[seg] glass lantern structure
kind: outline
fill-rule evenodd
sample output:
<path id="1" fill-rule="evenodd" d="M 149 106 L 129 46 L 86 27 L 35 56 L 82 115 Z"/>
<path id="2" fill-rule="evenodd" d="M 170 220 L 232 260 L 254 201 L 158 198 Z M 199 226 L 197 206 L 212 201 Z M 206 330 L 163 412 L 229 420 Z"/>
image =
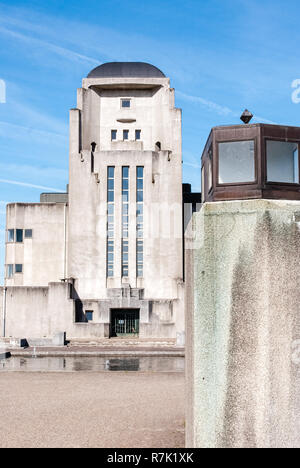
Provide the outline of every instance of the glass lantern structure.
<path id="1" fill-rule="evenodd" d="M 202 157 L 202 196 L 203 202 L 209 202 L 240 199 L 257 199 L 261 198 L 270 199 L 300 200 L 299 146 L 300 142 L 300 127 L 295 127 L 261 124 L 244 125 L 217 127 L 213 128 L 206 144 Z"/>

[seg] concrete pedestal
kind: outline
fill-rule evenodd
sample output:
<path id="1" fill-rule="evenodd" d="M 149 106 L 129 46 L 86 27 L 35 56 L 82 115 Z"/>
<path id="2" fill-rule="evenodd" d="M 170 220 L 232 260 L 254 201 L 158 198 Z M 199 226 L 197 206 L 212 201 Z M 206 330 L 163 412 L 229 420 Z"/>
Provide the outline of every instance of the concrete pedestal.
<path id="1" fill-rule="evenodd" d="M 300 447 L 300 203 L 287 201 L 248 200 L 205 204 L 200 212 L 195 214 L 189 228 L 186 257 L 187 269 L 186 314 L 187 360 L 187 447 Z"/>

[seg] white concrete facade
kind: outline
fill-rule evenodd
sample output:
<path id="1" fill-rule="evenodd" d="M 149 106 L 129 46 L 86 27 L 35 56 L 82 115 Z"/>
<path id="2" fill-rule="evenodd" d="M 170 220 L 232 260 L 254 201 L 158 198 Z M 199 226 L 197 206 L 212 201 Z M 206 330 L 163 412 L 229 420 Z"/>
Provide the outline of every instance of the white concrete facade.
<path id="1" fill-rule="evenodd" d="M 106 64 L 97 68 L 85 79 L 77 94 L 77 107 L 70 112 L 70 142 L 68 203 L 58 202 L 35 204 L 10 204 L 7 209 L 6 286 L 15 300 L 6 300 L 5 313 L 12 319 L 6 321 L 8 336 L 24 335 L 47 336 L 59 331 L 68 331 L 70 338 L 82 337 L 82 332 L 75 331 L 82 327 L 85 337 L 106 336 L 110 335 L 111 309 L 130 309 L 139 311 L 139 335 L 143 337 L 183 339 L 184 329 L 182 181 L 181 110 L 175 107 L 174 90 L 170 86 L 170 80 L 154 67 L 146 64 L 124 64 L 118 64 Z M 23 329 L 20 323 L 14 328 L 19 304 L 35 294 L 44 294 L 60 288 L 65 291 L 65 283 L 71 284 L 66 293 L 58 294 L 57 305 L 53 299 L 36 312 L 44 316 L 37 319 L 35 312 L 26 311 Z M 109 189 L 113 189 L 113 231 L 108 231 L 112 218 L 108 213 Z M 57 314 L 69 318 L 61 321 L 63 330 L 48 324 L 60 322 L 52 318 Z M 86 323 L 86 311 L 93 311 L 93 319 Z M 108 181 L 108 168 L 113 168 L 113 181 Z M 70 303 L 73 310 L 70 324 Z M 128 220 L 128 234 L 124 230 Z M 128 218 L 124 214 L 124 209 L 128 210 Z M 17 294 L 14 288 L 20 288 Z"/>

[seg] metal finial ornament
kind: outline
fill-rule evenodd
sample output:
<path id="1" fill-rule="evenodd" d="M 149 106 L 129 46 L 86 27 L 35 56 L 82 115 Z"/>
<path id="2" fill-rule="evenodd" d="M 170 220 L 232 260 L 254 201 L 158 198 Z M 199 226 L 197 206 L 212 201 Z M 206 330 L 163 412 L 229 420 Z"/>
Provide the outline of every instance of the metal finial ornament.
<path id="1" fill-rule="evenodd" d="M 247 124 L 252 120 L 253 116 L 253 114 L 249 111 L 246 109 L 243 113 L 240 118 L 245 124 Z"/>

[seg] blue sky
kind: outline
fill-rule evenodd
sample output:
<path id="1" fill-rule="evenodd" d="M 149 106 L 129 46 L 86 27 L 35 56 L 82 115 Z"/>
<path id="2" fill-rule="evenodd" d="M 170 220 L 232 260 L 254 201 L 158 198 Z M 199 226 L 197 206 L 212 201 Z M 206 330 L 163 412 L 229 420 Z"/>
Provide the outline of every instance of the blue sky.
<path id="1" fill-rule="evenodd" d="M 300 5 L 298 1 L 258 0 L 181 0 L 123 1 L 113 0 L 31 1 L 0 1 L 0 79 L 6 82 L 6 103 L 0 103 L 0 243 L 4 245 L 5 203 L 15 201 L 38 202 L 40 191 L 65 190 L 68 174 L 68 111 L 76 105 L 76 88 L 80 87 L 82 78 L 95 66 L 106 61 L 146 61 L 158 66 L 169 77 L 176 90 L 176 104 L 183 109 L 183 136 L 184 182 L 191 182 L 194 190 L 200 190 L 200 159 L 202 150 L 211 127 L 217 125 L 238 123 L 241 112 L 247 107 L 254 113 L 257 121 L 299 125 L 300 106 L 292 102 L 292 82 L 300 77 L 299 47 L 300 39 Z M 4 252 L 0 248 L 0 264 L 4 265 Z"/>

